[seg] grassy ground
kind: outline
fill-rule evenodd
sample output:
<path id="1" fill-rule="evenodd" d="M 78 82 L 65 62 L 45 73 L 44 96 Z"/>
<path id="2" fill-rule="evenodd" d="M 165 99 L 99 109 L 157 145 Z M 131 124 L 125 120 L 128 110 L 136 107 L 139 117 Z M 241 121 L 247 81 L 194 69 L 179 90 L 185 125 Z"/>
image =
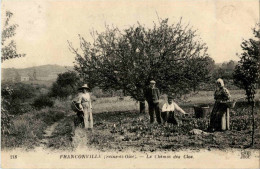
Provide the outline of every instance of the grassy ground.
<path id="1" fill-rule="evenodd" d="M 43 138 L 44 132 L 44 131 L 47 127 L 55 122 L 59 121 L 61 119 L 65 116 L 66 112 L 62 110 L 54 108 L 44 108 L 46 109 L 38 110 L 40 111 L 35 110 L 22 115 L 18 115 L 13 119 L 12 120 L 12 125 L 10 129 L 10 134 L 6 134 L 2 135 L 1 139 L 1 143 L 2 149 L 6 149 L 20 147 L 26 149 L 33 149 L 34 147 L 39 145 L 39 141 Z"/>

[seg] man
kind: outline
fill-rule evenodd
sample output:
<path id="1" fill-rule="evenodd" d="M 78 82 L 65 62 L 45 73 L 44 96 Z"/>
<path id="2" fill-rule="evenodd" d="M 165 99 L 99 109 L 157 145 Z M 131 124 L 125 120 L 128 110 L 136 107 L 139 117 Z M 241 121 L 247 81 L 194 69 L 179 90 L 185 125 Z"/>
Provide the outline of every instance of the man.
<path id="1" fill-rule="evenodd" d="M 159 89 L 155 87 L 156 82 L 153 79 L 151 82 L 150 80 L 150 85 L 145 92 L 145 97 L 148 103 L 150 119 L 150 122 L 151 124 L 154 123 L 154 112 L 156 115 L 156 119 L 159 125 L 160 123 L 161 125 L 161 116 L 159 108 L 159 98 L 160 94 Z"/>
<path id="2" fill-rule="evenodd" d="M 174 97 L 168 96 L 168 102 L 163 105 L 161 114 L 163 121 L 163 123 L 171 123 L 175 125 L 179 125 L 174 113 L 175 110 L 183 114 L 187 114 L 184 110 L 179 107 L 175 102 L 173 102 L 172 98 Z"/>

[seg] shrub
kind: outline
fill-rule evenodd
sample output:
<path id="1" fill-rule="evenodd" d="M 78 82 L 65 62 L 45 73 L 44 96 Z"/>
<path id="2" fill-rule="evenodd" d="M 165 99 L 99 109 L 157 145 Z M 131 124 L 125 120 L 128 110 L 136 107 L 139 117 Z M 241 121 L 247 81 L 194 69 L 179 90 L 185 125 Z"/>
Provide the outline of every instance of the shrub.
<path id="1" fill-rule="evenodd" d="M 15 83 L 15 85 L 14 83 L 12 87 L 13 89 L 13 93 L 11 95 L 11 100 L 15 100 L 15 102 L 25 102 L 27 100 L 32 98 L 36 96 L 37 91 L 35 87 L 29 84 L 19 83 Z"/>
<path id="2" fill-rule="evenodd" d="M 33 105 L 35 108 L 40 109 L 46 107 L 53 107 L 54 103 L 54 101 L 47 95 L 40 95 L 39 97 L 34 100 Z"/>
<path id="3" fill-rule="evenodd" d="M 30 104 L 31 100 L 36 96 L 37 91 L 33 86 L 29 84 L 18 83 L 12 84 L 14 83 L 10 84 L 3 84 L 2 87 L 1 91 L 2 97 L 2 108 L 4 108 L 6 112 L 7 110 L 9 115 L 19 115 L 28 112 L 32 110 L 32 108 Z"/>
<path id="4" fill-rule="evenodd" d="M 59 74 L 57 80 L 52 85 L 50 95 L 54 97 L 58 97 L 64 99 L 71 95 L 75 95 L 78 91 L 78 88 L 81 83 L 80 79 L 76 72 L 70 71 L 68 72 L 67 72 Z"/>
<path id="5" fill-rule="evenodd" d="M 48 125 L 52 124 L 52 123 L 56 122 L 61 119 L 65 116 L 65 112 L 61 110 L 57 109 L 51 109 L 45 108 L 47 109 L 43 109 L 36 114 L 36 119 L 40 119 L 41 120 Z"/>

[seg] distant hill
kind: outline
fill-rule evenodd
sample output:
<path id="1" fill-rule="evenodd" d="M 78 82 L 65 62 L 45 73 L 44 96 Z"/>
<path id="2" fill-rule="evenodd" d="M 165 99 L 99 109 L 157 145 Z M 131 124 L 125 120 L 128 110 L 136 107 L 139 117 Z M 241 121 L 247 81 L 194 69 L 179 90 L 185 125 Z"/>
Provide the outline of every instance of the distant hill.
<path id="1" fill-rule="evenodd" d="M 37 80 L 49 81 L 53 81 L 56 80 L 58 74 L 71 70 L 73 70 L 73 67 L 71 66 L 50 65 L 49 65 L 44 65 L 40 66 L 32 67 L 20 69 L 10 68 L 2 68 L 1 73 L 2 80 L 4 80 L 4 81 L 17 78 L 17 76 L 22 77 L 27 77 L 28 77 L 31 81 L 32 77 L 36 77 Z M 24 78 L 26 82 L 28 80 L 25 78 Z"/>

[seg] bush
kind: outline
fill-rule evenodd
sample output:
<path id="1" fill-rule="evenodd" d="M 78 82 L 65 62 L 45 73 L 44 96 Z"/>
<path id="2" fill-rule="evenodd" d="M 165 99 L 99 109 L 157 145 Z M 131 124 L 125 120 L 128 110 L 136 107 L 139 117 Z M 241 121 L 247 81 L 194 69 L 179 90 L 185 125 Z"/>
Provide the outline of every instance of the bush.
<path id="1" fill-rule="evenodd" d="M 32 99 L 36 96 L 37 91 L 35 87 L 29 84 L 17 83 L 12 83 L 10 84 L 3 84 L 2 87 L 1 91 L 2 97 L 2 106 L 7 112 L 8 110 L 8 114 L 13 115 L 18 115 L 28 112 L 32 110 L 32 108 L 30 104 Z"/>
<path id="2" fill-rule="evenodd" d="M 54 103 L 54 101 L 47 95 L 40 95 L 39 97 L 34 100 L 33 105 L 35 108 L 40 109 L 46 107 L 53 107 Z"/>
<path id="3" fill-rule="evenodd" d="M 36 118 L 39 119 L 40 119 L 45 123 L 48 125 L 52 124 L 52 123 L 56 122 L 61 119 L 65 116 L 65 112 L 61 110 L 56 109 L 52 109 L 46 108 L 47 109 L 43 109 L 36 114 Z"/>
<path id="4" fill-rule="evenodd" d="M 70 72 L 67 72 L 59 74 L 57 79 L 56 82 L 53 83 L 51 88 L 50 95 L 54 97 L 58 97 L 64 99 L 71 95 L 75 95 L 78 91 L 78 87 L 80 86 L 81 82 L 79 77 L 76 72 L 68 71 Z"/>
<path id="5" fill-rule="evenodd" d="M 11 95 L 11 100 L 15 101 L 16 102 L 25 102 L 27 100 L 32 98 L 36 96 L 37 91 L 35 87 L 29 84 L 20 83 L 16 83 L 11 86 L 12 90 L 13 88 L 13 93 Z"/>

